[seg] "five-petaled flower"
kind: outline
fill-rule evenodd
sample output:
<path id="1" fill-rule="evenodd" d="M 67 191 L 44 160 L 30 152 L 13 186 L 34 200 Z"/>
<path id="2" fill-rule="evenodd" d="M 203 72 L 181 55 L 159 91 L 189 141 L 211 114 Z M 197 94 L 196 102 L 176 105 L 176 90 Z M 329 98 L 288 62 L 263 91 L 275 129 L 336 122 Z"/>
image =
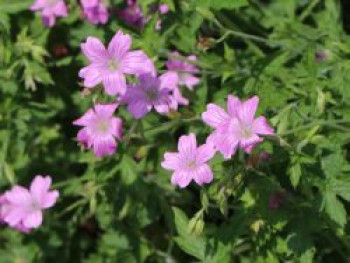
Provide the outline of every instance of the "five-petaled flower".
<path id="1" fill-rule="evenodd" d="M 46 26 L 50 27 L 54 26 L 54 25 L 56 21 L 56 17 L 66 17 L 68 14 L 67 7 L 64 0 L 36 0 L 32 6 L 31 5 L 30 10 L 38 12 L 40 11 L 42 16 L 43 21 Z"/>
<path id="2" fill-rule="evenodd" d="M 143 117 L 154 108 L 158 113 L 163 114 L 169 112 L 170 105 L 171 101 L 171 87 L 173 83 L 169 83 L 164 80 L 162 81 L 158 78 L 149 74 L 144 74 L 139 77 L 139 83 L 135 85 L 130 85 L 125 94 L 121 100 L 124 103 L 128 104 L 128 111 L 137 119 L 138 119 Z"/>
<path id="3" fill-rule="evenodd" d="M 75 125 L 84 127 L 78 133 L 77 138 L 80 143 L 82 143 L 85 148 L 93 148 L 94 153 L 96 157 L 101 157 L 111 155 L 116 151 L 117 145 L 117 141 L 122 140 L 122 121 L 119 117 L 114 117 L 113 114 L 118 106 L 117 104 L 96 104 L 93 109 L 89 109 L 82 117 L 72 123 Z"/>
<path id="4" fill-rule="evenodd" d="M 29 189 L 16 185 L 10 190 L 4 193 L 0 198 L 0 222 L 3 222 L 14 228 L 23 232 L 28 232 L 32 229 L 37 228 L 42 224 L 43 218 L 43 210 L 53 207 L 60 193 L 56 190 L 50 191 L 51 183 L 52 181 L 50 176 L 44 177 L 39 175 L 34 178 Z"/>
<path id="5" fill-rule="evenodd" d="M 229 158 L 233 156 L 238 148 L 242 149 L 249 154 L 255 146 L 263 141 L 263 138 L 258 135 L 270 135 L 274 134 L 274 130 L 268 124 L 265 117 L 262 116 L 255 119 L 254 117 L 259 103 L 259 98 L 255 96 L 244 102 L 241 101 L 236 97 L 229 94 L 227 106 L 227 112 L 220 107 L 212 103 L 207 105 L 207 111 L 202 114 L 203 121 L 216 130 L 208 137 L 207 141 L 213 143 L 218 151 L 222 153 L 225 158 Z"/>
<path id="6" fill-rule="evenodd" d="M 181 136 L 178 143 L 178 153 L 167 152 L 164 156 L 164 160 L 161 164 L 162 167 L 168 170 L 173 170 L 174 172 L 172 176 L 171 181 L 173 185 L 177 185 L 182 188 L 187 187 L 193 179 L 198 185 L 209 183 L 213 180 L 213 175 L 212 171 L 210 167 L 207 163 L 215 154 L 215 149 L 211 143 L 207 143 L 198 147 L 197 148 L 196 136 L 192 134 Z"/>
<path id="7" fill-rule="evenodd" d="M 127 88 L 125 74 L 139 75 L 151 72 L 154 73 L 154 65 L 145 53 L 140 50 L 134 51 L 130 51 L 131 47 L 131 37 L 121 31 L 118 31 L 109 44 L 107 50 L 100 40 L 94 37 L 88 37 L 86 41 L 81 46 L 83 52 L 90 62 L 90 65 L 81 69 L 79 73 L 79 76 L 84 79 L 84 87 L 91 88 L 101 83 L 102 83 L 107 94 L 110 95 L 124 94 Z"/>

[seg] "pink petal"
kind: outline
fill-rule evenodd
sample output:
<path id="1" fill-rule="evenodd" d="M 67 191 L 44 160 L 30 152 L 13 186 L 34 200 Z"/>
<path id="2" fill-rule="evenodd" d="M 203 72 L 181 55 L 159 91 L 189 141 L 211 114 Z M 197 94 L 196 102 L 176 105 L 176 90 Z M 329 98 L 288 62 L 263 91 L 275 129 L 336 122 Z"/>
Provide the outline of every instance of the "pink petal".
<path id="1" fill-rule="evenodd" d="M 161 164 L 161 166 L 165 169 L 170 170 L 174 170 L 178 169 L 182 165 L 181 161 L 180 156 L 178 153 L 166 152 L 164 155 L 164 160 Z"/>
<path id="2" fill-rule="evenodd" d="M 197 149 L 197 157 L 196 159 L 198 163 L 205 163 L 211 159 L 215 155 L 216 151 L 214 146 L 215 145 L 211 143 L 207 143 L 202 145 Z"/>
<path id="3" fill-rule="evenodd" d="M 26 214 L 22 207 L 10 207 L 10 209 L 8 209 L 3 220 L 12 227 L 16 227 L 26 215 Z"/>
<path id="4" fill-rule="evenodd" d="M 121 71 L 127 74 L 132 74 L 139 75 L 147 73 L 148 73 L 153 70 L 149 68 L 150 64 L 150 60 L 146 54 L 142 51 L 131 51 L 126 54 L 121 61 L 119 66 Z"/>
<path id="5" fill-rule="evenodd" d="M 113 126 L 112 130 L 112 134 L 119 140 L 121 140 L 123 136 L 123 123 L 122 119 L 118 118 L 119 117 L 114 117 L 112 120 L 112 126 Z"/>
<path id="6" fill-rule="evenodd" d="M 256 95 L 252 98 L 247 100 L 248 101 L 243 102 L 241 106 L 238 110 L 238 116 L 241 121 L 245 123 L 252 123 L 259 103 L 259 99 Z"/>
<path id="7" fill-rule="evenodd" d="M 54 14 L 58 16 L 65 17 L 68 15 L 67 8 L 67 7 L 64 1 L 58 1 L 54 8 Z"/>
<path id="8" fill-rule="evenodd" d="M 120 29 L 112 39 L 108 46 L 108 53 L 116 59 L 118 60 L 122 60 L 123 58 L 131 48 L 131 38 L 128 34 L 124 34 Z"/>
<path id="9" fill-rule="evenodd" d="M 207 105 L 207 111 L 203 112 L 202 115 L 202 119 L 205 123 L 214 128 L 216 128 L 228 120 L 229 120 L 229 116 L 225 111 L 225 110 L 215 104 L 211 104 L 213 103 Z"/>
<path id="10" fill-rule="evenodd" d="M 77 135 L 77 140 L 86 148 L 90 148 L 92 146 L 93 142 L 93 140 L 89 135 L 87 128 L 84 128 L 80 130 Z"/>
<path id="11" fill-rule="evenodd" d="M 116 150 L 117 146 L 115 139 L 111 136 L 110 137 L 104 138 L 99 138 L 95 139 L 93 147 L 94 153 L 96 157 L 102 157 L 114 154 Z"/>
<path id="12" fill-rule="evenodd" d="M 104 46 L 101 41 L 97 38 L 93 37 L 88 37 L 85 43 L 81 44 L 81 47 L 82 51 L 86 57 L 90 60 L 90 62 L 100 63 L 104 63 L 105 62 L 109 59 L 108 54 Z"/>
<path id="13" fill-rule="evenodd" d="M 194 134 L 190 134 L 188 135 L 184 135 L 180 137 L 178 144 L 178 149 L 180 154 L 183 154 L 188 157 L 193 156 L 196 154 L 197 150 L 196 136 Z"/>
<path id="14" fill-rule="evenodd" d="M 112 104 L 96 104 L 94 107 L 96 114 L 100 117 L 102 117 L 107 118 L 112 117 L 118 106 L 117 102 Z"/>
<path id="15" fill-rule="evenodd" d="M 196 77 L 191 75 L 192 74 L 187 74 L 181 79 L 180 77 L 180 84 L 185 85 L 188 89 L 193 90 L 193 87 L 199 84 L 200 83 L 200 79 Z"/>
<path id="16" fill-rule="evenodd" d="M 234 136 L 222 133 L 220 131 L 216 131 L 210 135 L 207 139 L 207 143 L 212 143 L 214 144 L 216 149 L 223 155 L 225 159 L 228 159 L 232 157 L 235 153 L 239 144 L 239 139 L 234 137 Z"/>
<path id="17" fill-rule="evenodd" d="M 93 122 L 96 116 L 96 115 L 93 109 L 89 109 L 82 117 L 74 121 L 73 124 L 79 126 L 88 126 Z"/>
<path id="18" fill-rule="evenodd" d="M 44 8 L 45 6 L 46 8 L 47 2 L 46 0 L 36 0 L 32 5 L 30 8 L 30 10 L 35 11 L 37 11 Z"/>
<path id="19" fill-rule="evenodd" d="M 254 120 L 252 127 L 253 134 L 254 133 L 264 135 L 273 135 L 274 133 L 274 129 L 270 127 L 270 126 L 267 121 L 265 117 L 261 116 Z"/>
<path id="20" fill-rule="evenodd" d="M 45 25 L 45 26 L 49 27 L 53 27 L 55 25 L 56 19 L 55 15 L 54 14 L 46 15 L 43 13 L 42 14 L 42 20 Z"/>
<path id="21" fill-rule="evenodd" d="M 240 147 L 243 149 L 248 148 L 246 149 L 251 150 L 251 148 L 250 146 L 254 145 L 254 146 L 258 144 L 264 140 L 257 135 L 255 134 L 253 135 L 249 138 L 242 138 L 240 141 Z"/>
<path id="22" fill-rule="evenodd" d="M 213 180 L 213 174 L 211 168 L 206 164 L 204 164 L 202 165 L 196 169 L 193 175 L 193 178 L 197 184 L 201 186 L 201 185 L 209 183 Z"/>
<path id="23" fill-rule="evenodd" d="M 16 185 L 9 191 L 5 193 L 5 196 L 8 201 L 12 204 L 22 206 L 30 206 L 30 205 L 32 202 L 32 198 L 28 190 L 25 188 L 21 186 L 18 186 Z"/>
<path id="24" fill-rule="evenodd" d="M 48 192 L 50 188 L 52 182 L 51 177 L 47 176 L 48 177 L 43 177 L 39 175 L 35 177 L 30 186 L 30 192 L 32 196 L 32 197 L 36 202 L 40 204 L 42 203 L 45 196 Z"/>
<path id="25" fill-rule="evenodd" d="M 90 88 L 94 87 L 100 83 L 101 83 L 102 79 L 101 74 L 101 67 L 96 65 L 97 64 L 92 64 L 88 66 L 83 68 L 79 71 L 79 77 L 84 79 L 84 86 Z"/>
<path id="26" fill-rule="evenodd" d="M 91 8 L 97 6 L 99 2 L 99 0 L 80 0 L 81 3 L 84 8 Z"/>
<path id="27" fill-rule="evenodd" d="M 112 72 L 103 76 L 102 83 L 103 81 L 104 88 L 106 93 L 111 96 L 119 94 L 124 94 L 126 91 L 127 86 L 126 85 L 126 80 L 124 75 L 118 72 Z"/>
<path id="28" fill-rule="evenodd" d="M 240 108 L 242 104 L 240 100 L 237 97 L 230 95 L 228 96 L 227 109 L 228 114 L 232 117 L 238 117 L 238 111 Z"/>
<path id="29" fill-rule="evenodd" d="M 150 110 L 145 102 L 146 101 L 140 100 L 136 101 L 132 101 L 131 103 L 129 103 L 127 110 L 128 108 L 129 113 L 130 113 L 135 117 L 133 118 L 139 119 L 145 116 Z"/>
<path id="30" fill-rule="evenodd" d="M 23 226 L 26 228 L 35 228 L 39 227 L 42 223 L 43 219 L 43 216 L 42 211 L 35 211 L 26 216 L 23 221 Z"/>
<path id="31" fill-rule="evenodd" d="M 51 191 L 44 195 L 44 196 L 41 203 L 42 208 L 46 209 L 52 207 L 56 202 L 59 196 L 59 192 L 56 190 L 52 191 Z"/>
<path id="32" fill-rule="evenodd" d="M 178 82 L 179 80 L 178 75 L 176 72 L 172 71 L 169 71 L 163 74 L 159 77 L 160 83 L 160 88 L 162 89 L 166 88 L 172 90 L 178 89 L 177 88 Z"/>
<path id="33" fill-rule="evenodd" d="M 192 179 L 192 176 L 191 178 L 190 174 L 183 172 L 176 172 L 172 175 L 171 182 L 173 185 L 177 185 L 181 188 L 183 188 L 187 187 L 190 183 Z"/>

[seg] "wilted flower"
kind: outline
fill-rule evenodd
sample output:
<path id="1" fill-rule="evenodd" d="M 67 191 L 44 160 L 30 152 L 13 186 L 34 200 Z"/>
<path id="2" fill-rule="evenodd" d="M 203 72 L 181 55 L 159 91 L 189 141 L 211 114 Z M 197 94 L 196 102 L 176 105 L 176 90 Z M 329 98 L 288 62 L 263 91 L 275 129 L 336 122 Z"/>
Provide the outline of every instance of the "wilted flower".
<path id="1" fill-rule="evenodd" d="M 271 210 L 275 210 L 279 208 L 281 204 L 285 201 L 286 197 L 286 193 L 285 192 L 280 190 L 281 191 L 276 191 L 270 194 L 269 201 L 269 209 Z"/>
<path id="2" fill-rule="evenodd" d="M 4 193 L 0 198 L 0 220 L 12 227 L 23 232 L 28 232 L 32 229 L 39 227 L 42 223 L 43 219 L 43 211 L 53 206 L 59 196 L 59 192 L 56 190 L 50 191 L 51 183 L 52 181 L 50 176 L 43 177 L 39 175 L 34 178 L 31 184 L 29 190 L 21 186 L 16 185 L 10 190 Z"/>
<path id="3" fill-rule="evenodd" d="M 188 62 L 179 59 L 180 55 L 178 52 L 175 52 L 171 53 L 170 58 L 167 62 L 166 65 L 168 69 L 168 72 L 164 73 L 164 75 L 172 75 L 176 77 L 178 85 L 183 85 L 187 87 L 188 89 L 193 90 L 194 86 L 199 84 L 200 80 L 199 78 L 194 75 L 194 74 L 198 72 L 199 70 L 195 65 L 191 64 Z M 196 56 L 192 55 L 187 57 L 187 60 L 192 61 L 196 61 Z"/>
<path id="4" fill-rule="evenodd" d="M 154 72 L 154 66 L 152 62 L 144 52 L 140 50 L 134 51 L 130 51 L 131 45 L 131 37 L 121 31 L 118 31 L 109 44 L 107 50 L 98 38 L 92 37 L 88 37 L 86 42 L 81 45 L 82 50 L 84 54 L 90 61 L 90 65 L 81 69 L 79 73 L 79 76 L 84 79 L 84 84 L 86 87 L 91 88 L 101 83 L 103 84 L 105 90 L 108 95 L 124 94 L 126 90 L 126 83 L 125 74 L 139 75 L 151 72 Z"/>
<path id="5" fill-rule="evenodd" d="M 227 106 L 227 112 L 219 106 L 212 104 L 207 105 L 207 111 L 202 114 L 203 121 L 216 130 L 208 137 L 208 141 L 214 144 L 217 150 L 221 152 L 225 158 L 229 158 L 234 155 L 238 147 L 249 153 L 255 146 L 263 141 L 263 138 L 259 137 L 259 135 L 270 135 L 274 134 L 274 130 L 269 125 L 263 116 L 254 119 L 255 113 L 257 109 L 259 101 L 259 97 L 255 96 L 242 103 L 237 97 L 230 95 L 229 94 Z"/>
<path id="6" fill-rule="evenodd" d="M 105 24 L 108 20 L 109 15 L 108 10 L 106 6 L 102 0 L 81 0 L 81 4 L 83 8 L 83 13 L 84 15 L 91 23 L 96 24 L 100 23 Z"/>
<path id="7" fill-rule="evenodd" d="M 54 26 L 54 25 L 56 21 L 56 17 L 64 17 L 68 16 L 67 7 L 64 0 L 36 0 L 32 6 L 31 5 L 30 10 L 37 12 L 41 12 L 43 21 L 46 26 L 50 27 Z"/>
<path id="8" fill-rule="evenodd" d="M 78 141 L 82 143 L 86 148 L 93 148 L 94 153 L 96 157 L 101 157 L 111 155 L 116 151 L 117 145 L 117 141 L 121 140 L 122 136 L 122 120 L 117 117 L 113 117 L 113 114 L 118 106 L 117 104 L 98 104 L 94 106 L 94 109 L 89 109 L 82 117 L 72 123 L 78 126 L 83 126 L 84 128 L 80 130 L 77 136 Z"/>
<path id="9" fill-rule="evenodd" d="M 172 83 L 168 83 L 157 78 L 157 77 L 150 74 L 144 74 L 139 77 L 139 84 L 131 85 L 127 90 L 121 101 L 128 104 L 128 110 L 134 117 L 138 119 L 143 117 L 154 108 L 159 113 L 163 114 L 169 112 L 169 107 L 171 100 L 171 89 L 167 88 L 172 85 Z"/>
<path id="10" fill-rule="evenodd" d="M 199 185 L 210 183 L 213 179 L 213 175 L 212 171 L 210 167 L 207 163 L 215 154 L 215 150 L 212 144 L 208 143 L 197 147 L 196 136 L 192 134 L 181 136 L 178 143 L 178 153 L 167 152 L 164 156 L 164 160 L 161 164 L 162 167 L 168 170 L 173 170 L 174 172 L 172 176 L 171 181 L 173 185 L 177 185 L 182 188 L 186 187 L 193 180 Z"/>

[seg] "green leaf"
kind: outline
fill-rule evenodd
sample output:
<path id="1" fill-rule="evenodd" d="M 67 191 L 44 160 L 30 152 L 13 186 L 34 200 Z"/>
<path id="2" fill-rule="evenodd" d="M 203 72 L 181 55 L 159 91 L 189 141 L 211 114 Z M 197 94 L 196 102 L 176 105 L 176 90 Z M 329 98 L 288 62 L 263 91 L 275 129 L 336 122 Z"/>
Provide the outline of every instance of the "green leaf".
<path id="1" fill-rule="evenodd" d="M 0 10 L 5 13 L 9 13 L 10 14 L 19 12 L 24 10 L 28 10 L 30 6 L 33 2 L 32 0 L 1 0 L 0 3 Z"/>
<path id="2" fill-rule="evenodd" d="M 346 219 L 346 211 L 342 202 L 337 199 L 336 194 L 332 191 L 328 189 L 325 194 L 324 197 L 325 211 L 329 217 L 331 219 L 340 226 L 343 227 L 345 226 L 347 220 Z"/>
<path id="3" fill-rule="evenodd" d="M 300 163 L 294 163 L 289 169 L 290 178 L 292 186 L 295 188 L 298 186 L 300 179 L 300 178 L 302 174 L 301 170 L 301 166 Z"/>
<path id="4" fill-rule="evenodd" d="M 173 210 L 175 218 L 175 224 L 177 231 L 180 236 L 186 236 L 190 233 L 188 225 L 189 223 L 189 219 L 185 213 L 181 210 L 179 208 L 173 207 Z"/>
<path id="5" fill-rule="evenodd" d="M 201 260 L 204 260 L 205 256 L 205 251 L 206 243 L 203 239 L 199 237 L 189 236 L 179 236 L 181 237 L 177 237 L 174 239 L 175 241 L 183 251 Z"/>
<path id="6" fill-rule="evenodd" d="M 235 9 L 244 6 L 248 5 L 248 4 L 247 0 L 199 0 L 195 2 L 198 7 L 206 7 L 215 9 L 219 10 L 220 9 Z"/>

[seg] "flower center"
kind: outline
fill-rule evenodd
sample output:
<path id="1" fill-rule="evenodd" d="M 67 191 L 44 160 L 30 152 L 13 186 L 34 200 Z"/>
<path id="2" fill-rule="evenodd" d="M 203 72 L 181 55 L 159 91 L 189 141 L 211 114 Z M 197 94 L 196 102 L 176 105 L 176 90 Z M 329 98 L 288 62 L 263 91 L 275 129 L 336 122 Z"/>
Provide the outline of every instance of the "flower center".
<path id="1" fill-rule="evenodd" d="M 195 169 L 197 166 L 196 161 L 194 160 L 192 160 L 187 163 L 187 167 L 191 170 Z"/>
<path id="2" fill-rule="evenodd" d="M 39 204 L 35 201 L 32 201 L 31 205 L 30 206 L 31 211 L 37 211 L 41 210 L 41 208 Z"/>
<path id="3" fill-rule="evenodd" d="M 118 62 L 114 59 L 110 59 L 107 64 L 108 64 L 108 66 L 109 70 L 114 71 L 118 69 Z"/>
<path id="4" fill-rule="evenodd" d="M 252 128 L 248 125 L 246 125 L 242 124 L 241 127 L 240 132 L 242 137 L 246 138 L 250 138 L 253 134 L 252 133 Z"/>
<path id="5" fill-rule="evenodd" d="M 153 88 L 145 90 L 145 94 L 149 101 L 154 101 L 158 99 L 158 92 L 156 88 Z"/>
<path id="6" fill-rule="evenodd" d="M 100 134 L 104 134 L 108 133 L 109 129 L 109 124 L 107 120 L 101 120 L 96 123 L 96 131 Z"/>

